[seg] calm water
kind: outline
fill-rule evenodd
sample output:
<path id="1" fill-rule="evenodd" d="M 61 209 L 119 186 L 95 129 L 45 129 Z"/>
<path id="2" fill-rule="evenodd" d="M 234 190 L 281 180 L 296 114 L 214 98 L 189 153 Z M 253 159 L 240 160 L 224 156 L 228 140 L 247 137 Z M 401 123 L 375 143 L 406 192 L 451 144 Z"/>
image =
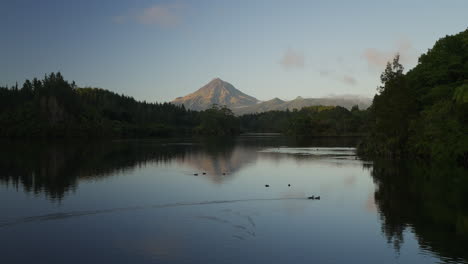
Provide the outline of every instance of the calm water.
<path id="1" fill-rule="evenodd" d="M 447 182 L 445 174 L 458 175 L 464 172 L 446 169 L 439 171 L 419 165 L 391 164 L 379 161 L 364 161 L 355 155 L 354 142 L 346 139 L 296 140 L 273 136 L 246 136 L 235 139 L 123 141 L 82 143 L 2 143 L 0 163 L 0 263 L 468 263 L 468 205 L 466 177 Z M 321 200 L 307 200 L 310 195 L 321 195 Z"/>

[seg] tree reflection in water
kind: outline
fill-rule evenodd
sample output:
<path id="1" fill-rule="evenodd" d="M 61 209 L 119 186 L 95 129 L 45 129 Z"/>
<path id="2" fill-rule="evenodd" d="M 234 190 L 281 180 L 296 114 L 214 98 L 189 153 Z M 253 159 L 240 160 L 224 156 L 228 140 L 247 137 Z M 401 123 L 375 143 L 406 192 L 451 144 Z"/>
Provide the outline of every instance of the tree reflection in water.
<path id="1" fill-rule="evenodd" d="M 91 143 L 71 142 L 3 142 L 0 154 L 0 183 L 13 185 L 17 188 L 21 187 L 27 192 L 31 192 L 36 194 L 43 193 L 52 200 L 60 200 L 69 192 L 76 188 L 79 180 L 97 179 L 130 169 L 136 166 L 141 166 L 149 162 L 167 162 L 176 157 L 182 157 L 197 146 L 187 145 L 170 145 L 155 141 L 130 141 L 122 142 L 100 141 Z"/>
<path id="2" fill-rule="evenodd" d="M 25 192 L 37 194 L 43 193 L 53 201 L 60 201 L 69 192 L 75 190 L 80 180 L 94 180 L 132 169 L 136 166 L 144 166 L 150 163 L 163 163 L 174 162 L 187 165 L 197 171 L 205 171 L 209 173 L 205 176 L 215 183 L 220 183 L 230 178 L 232 174 L 256 158 L 258 148 L 276 146 L 352 146 L 355 142 L 356 138 L 324 138 L 320 139 L 300 138 L 290 138 L 274 136 L 266 137 L 249 136 L 238 138 L 212 138 L 178 139 L 101 141 L 91 142 L 45 142 L 6 141 L 0 142 L 2 149 L 0 153 L 0 184 L 12 185 L 16 188 L 23 188 Z"/>
<path id="3" fill-rule="evenodd" d="M 404 240 L 404 231 L 408 230 L 414 233 L 421 248 L 433 252 L 446 261 L 464 262 L 468 261 L 468 172 L 460 168 L 449 167 L 439 164 L 428 165 L 411 161 L 391 161 L 375 160 L 371 169 L 371 174 L 376 185 L 375 200 L 382 222 L 382 231 L 389 241 L 398 252 Z"/>
<path id="4" fill-rule="evenodd" d="M 76 142 L 1 142 L 2 148 L 0 155 L 0 184 L 22 188 L 25 192 L 37 194 L 44 193 L 51 201 L 59 201 L 76 189 L 80 181 L 95 180 L 148 164 L 176 162 L 196 170 L 209 172 L 203 177 L 218 185 L 231 177 L 235 177 L 234 173 L 260 156 L 272 159 L 292 158 L 299 162 L 314 162 L 306 156 L 282 155 L 275 153 L 258 153 L 259 149 L 284 146 L 292 147 L 325 146 L 352 146 L 353 143 L 326 139 L 317 140 L 293 139 L 274 137 L 258 140 L 253 137 L 244 139 L 156 140 L 99 141 L 90 143 Z M 408 161 L 393 162 L 374 159 L 373 163 L 362 163 L 370 172 L 376 187 L 374 198 L 382 223 L 382 232 L 398 252 L 404 242 L 404 232 L 413 232 L 422 250 L 435 253 L 445 262 L 468 262 L 468 252 L 465 247 L 468 243 L 468 174 L 466 170 L 438 164 L 429 165 Z M 228 171 L 227 175 L 221 174 Z"/>

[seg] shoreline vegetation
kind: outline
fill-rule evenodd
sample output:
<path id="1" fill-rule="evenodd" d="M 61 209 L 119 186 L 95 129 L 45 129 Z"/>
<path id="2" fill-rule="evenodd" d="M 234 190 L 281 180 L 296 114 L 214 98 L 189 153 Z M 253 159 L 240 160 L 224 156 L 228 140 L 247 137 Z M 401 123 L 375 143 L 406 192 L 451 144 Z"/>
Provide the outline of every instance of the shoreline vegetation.
<path id="1" fill-rule="evenodd" d="M 237 116 L 227 107 L 215 105 L 205 111 L 194 111 L 169 103 L 152 103 L 138 101 L 130 97 L 99 88 L 78 88 L 74 82 L 67 82 L 60 72 L 47 75 L 41 80 L 35 79 L 25 81 L 21 88 L 17 85 L 10 87 L 0 87 L 0 138 L 138 138 L 200 135 L 205 136 L 230 136 L 242 133 L 263 132 L 305 136 L 362 136 L 367 110 L 361 110 L 356 106 L 350 110 L 337 106 L 313 106 L 291 111 L 275 111 Z"/>
<path id="2" fill-rule="evenodd" d="M 382 85 L 378 87 L 371 107 L 362 111 L 356 106 L 349 110 L 339 106 L 315 106 L 283 111 L 274 111 L 236 116 L 225 106 L 214 105 L 209 109 L 202 111 L 194 111 L 169 103 L 151 103 L 102 89 L 89 87 L 81 88 L 65 80 L 61 73 L 52 73 L 41 79 L 26 80 L 22 86 L 0 87 L 0 138 L 43 138 L 142 138 L 180 136 L 230 136 L 245 133 L 278 133 L 295 136 L 324 137 L 340 137 L 345 136 L 364 137 L 357 150 L 362 155 L 402 158 L 409 155 L 425 160 L 448 161 L 468 168 L 468 29 L 453 36 L 447 36 L 437 41 L 432 49 L 420 56 L 417 66 L 405 73 L 397 55 L 387 66 L 381 76 Z"/>
<path id="3" fill-rule="evenodd" d="M 420 55 L 417 66 L 403 74 L 403 67 L 399 62 L 399 55 L 395 57 L 392 63 L 388 63 L 386 69 L 381 75 L 382 85 L 378 88 L 369 111 L 369 118 L 367 122 L 369 129 L 367 136 L 358 147 L 360 154 L 396 158 L 409 156 L 428 161 L 442 161 L 468 168 L 468 28 L 466 30 L 455 35 L 441 38 L 427 53 Z"/>

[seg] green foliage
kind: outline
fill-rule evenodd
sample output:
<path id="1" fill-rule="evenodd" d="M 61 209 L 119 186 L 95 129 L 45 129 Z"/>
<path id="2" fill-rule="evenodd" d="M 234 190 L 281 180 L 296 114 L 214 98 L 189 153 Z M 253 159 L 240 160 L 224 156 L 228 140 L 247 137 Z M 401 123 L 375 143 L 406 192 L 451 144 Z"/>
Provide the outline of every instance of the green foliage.
<path id="1" fill-rule="evenodd" d="M 292 115 L 288 109 L 287 111 L 271 111 L 260 113 L 252 114 L 248 114 L 240 116 L 241 131 L 246 132 L 259 132 L 264 133 L 268 132 L 281 133 L 286 133 L 289 125 L 290 119 Z"/>
<path id="2" fill-rule="evenodd" d="M 420 117 L 414 121 L 410 128 L 412 133 L 408 143 L 411 153 L 417 153 L 422 156 L 423 155 L 429 158 L 442 159 L 449 159 L 467 150 L 468 150 L 468 137 L 462 133 L 462 129 L 461 124 L 453 113 L 453 106 L 451 101 L 445 100 L 438 102 L 422 111 Z"/>
<path id="3" fill-rule="evenodd" d="M 369 138 L 359 147 L 360 152 L 397 157 L 408 154 L 434 160 L 458 161 L 461 165 L 468 166 L 468 44 L 468 29 L 458 34 L 441 39 L 425 54 L 421 55 L 418 65 L 407 73 L 403 75 L 403 67 L 398 63 L 399 56 L 395 57 L 392 64 L 389 63 L 381 77 L 382 85 L 378 88 L 379 94 L 375 96 L 370 112 L 370 129 Z"/>
<path id="4" fill-rule="evenodd" d="M 351 112 L 344 107 L 326 106 L 313 106 L 309 107 L 305 107 L 300 110 L 286 111 L 272 111 L 263 113 L 246 115 L 240 117 L 242 129 L 247 132 L 278 132 L 292 135 L 311 136 L 343 136 L 362 135 L 364 132 L 365 123 L 367 116 L 367 111 L 361 111 L 355 106 Z"/>
<path id="5" fill-rule="evenodd" d="M 75 84 L 65 81 L 60 73 L 54 73 L 45 76 L 43 80 L 33 79 L 33 81 L 26 80 L 20 90 L 16 86 L 9 88 L 0 86 L 0 137 L 135 137 L 148 137 L 191 134 L 193 129 L 199 124 L 199 113 L 187 110 L 183 107 L 167 103 L 160 104 L 154 103 L 139 102 L 132 98 L 101 89 L 93 88 L 77 88 Z"/>
<path id="6" fill-rule="evenodd" d="M 468 102 L 468 84 L 467 84 L 459 86 L 455 89 L 453 98 L 456 103 L 460 105 L 463 104 L 467 104 Z"/>
<path id="7" fill-rule="evenodd" d="M 204 111 L 200 112 L 200 125 L 196 128 L 196 132 L 200 134 L 209 135 L 234 135 L 239 133 L 239 126 L 238 119 L 234 115 L 231 110 L 224 106 L 221 107 L 215 104 L 211 108 Z"/>
<path id="8" fill-rule="evenodd" d="M 350 111 L 342 107 L 324 106 L 314 106 L 292 111 L 274 111 L 265 113 L 246 115 L 239 117 L 234 116 L 231 110 L 223 106 L 214 105 L 209 109 L 199 112 L 186 110 L 183 106 L 178 106 L 168 103 L 155 103 L 139 102 L 131 97 L 120 95 L 100 88 L 78 88 L 75 84 L 65 81 L 60 73 L 52 73 L 41 80 L 25 81 L 21 89 L 16 86 L 9 88 L 0 86 L 0 137 L 63 137 L 151 137 L 198 134 L 203 135 L 237 135 L 240 131 L 249 132 L 279 132 L 295 135 L 320 136 L 358 135 L 363 133 L 363 128 L 366 117 L 366 111 L 360 111 L 357 106 Z"/>
<path id="9" fill-rule="evenodd" d="M 381 74 L 380 79 L 383 85 L 377 88 L 378 92 L 382 93 L 385 89 L 387 87 L 385 86 L 390 84 L 395 80 L 403 76 L 403 72 L 404 68 L 399 62 L 400 56 L 398 53 L 394 58 L 392 62 L 393 63 L 388 62 L 385 69 L 383 73 Z"/>

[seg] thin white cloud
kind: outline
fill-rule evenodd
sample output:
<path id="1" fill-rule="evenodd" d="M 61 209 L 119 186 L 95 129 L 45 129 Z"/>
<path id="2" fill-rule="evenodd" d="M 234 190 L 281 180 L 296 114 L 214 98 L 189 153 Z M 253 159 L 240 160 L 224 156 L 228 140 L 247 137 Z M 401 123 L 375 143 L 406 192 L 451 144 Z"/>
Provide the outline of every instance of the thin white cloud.
<path id="1" fill-rule="evenodd" d="M 143 10 L 140 15 L 138 15 L 137 19 L 140 23 L 145 24 L 155 24 L 163 26 L 174 26 L 178 25 L 181 21 L 180 11 L 182 7 L 179 5 L 154 5 L 150 7 Z"/>
<path id="2" fill-rule="evenodd" d="M 368 65 L 372 68 L 381 70 L 388 62 L 392 60 L 394 56 L 398 53 L 400 54 L 400 62 L 404 64 L 410 63 L 416 58 L 414 50 L 412 44 L 409 39 L 405 37 L 402 37 L 396 41 L 394 49 L 388 51 L 384 51 L 378 50 L 374 48 L 368 48 L 363 51 L 362 57 L 367 61 Z"/>
<path id="3" fill-rule="evenodd" d="M 142 9 L 134 10 L 126 15 L 122 15 L 113 17 L 113 22 L 118 23 L 135 22 L 140 24 L 151 25 L 156 25 L 164 27 L 171 27 L 176 26 L 182 23 L 182 13 L 184 6 L 180 4 L 156 4 L 149 7 Z"/>
<path id="4" fill-rule="evenodd" d="M 354 86 L 357 84 L 357 80 L 353 77 L 348 75 L 344 75 L 340 80 L 344 83 L 349 85 Z"/>
<path id="5" fill-rule="evenodd" d="M 327 78 L 332 80 L 339 81 L 345 84 L 349 85 L 354 86 L 358 84 L 358 82 L 356 78 L 350 75 L 349 70 L 347 74 L 343 74 L 323 68 L 318 70 L 319 75 L 323 78 Z"/>
<path id="6" fill-rule="evenodd" d="M 388 52 L 380 51 L 374 48 L 369 48 L 364 51 L 363 56 L 366 60 L 369 66 L 372 67 L 381 68 L 386 65 L 387 62 L 391 61 L 392 57 L 397 53 L 395 52 Z"/>
<path id="7" fill-rule="evenodd" d="M 304 68 L 305 64 L 305 58 L 304 54 L 301 53 L 293 50 L 292 49 L 288 49 L 283 55 L 280 61 L 279 62 L 282 67 L 286 69 L 297 69 Z"/>

